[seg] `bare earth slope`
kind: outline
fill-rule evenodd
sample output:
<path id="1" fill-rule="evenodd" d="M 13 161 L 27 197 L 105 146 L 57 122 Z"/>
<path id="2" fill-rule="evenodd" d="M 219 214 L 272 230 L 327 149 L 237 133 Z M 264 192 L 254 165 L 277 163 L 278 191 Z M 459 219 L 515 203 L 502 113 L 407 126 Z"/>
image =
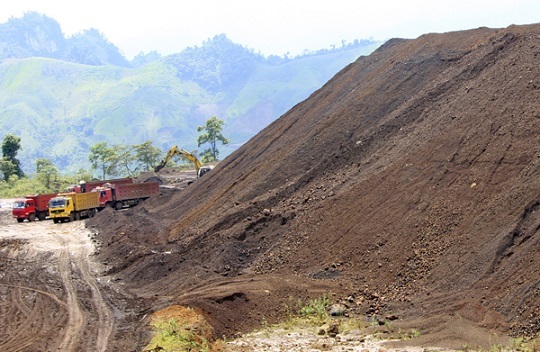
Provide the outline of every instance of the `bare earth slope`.
<path id="1" fill-rule="evenodd" d="M 133 210 L 119 213 L 105 212 L 91 222 L 100 227 L 101 257 L 133 293 L 153 299 L 155 309 L 174 303 L 191 304 L 204 309 L 219 336 L 249 329 L 265 320 L 278 320 L 287 297 L 312 297 L 331 290 L 337 297 L 354 297 L 359 313 L 383 316 L 392 313 L 423 331 L 421 342 L 459 348 L 468 343 L 485 342 L 477 331 L 536 335 L 540 330 L 540 125 L 540 24 L 495 30 L 486 28 L 443 34 L 426 34 L 414 40 L 392 40 L 368 57 L 360 58 L 218 165 L 213 171 L 181 192 L 168 191 Z"/>

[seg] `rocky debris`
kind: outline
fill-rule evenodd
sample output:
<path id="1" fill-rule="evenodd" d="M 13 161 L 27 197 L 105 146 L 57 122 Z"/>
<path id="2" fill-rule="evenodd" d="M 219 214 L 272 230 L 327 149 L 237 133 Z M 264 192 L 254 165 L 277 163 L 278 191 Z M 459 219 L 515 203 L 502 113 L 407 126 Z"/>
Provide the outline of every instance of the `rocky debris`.
<path id="1" fill-rule="evenodd" d="M 410 345 L 404 345 L 403 347 L 395 348 L 387 345 L 388 341 L 379 335 L 374 335 L 366 334 L 359 330 L 352 330 L 332 337 L 322 330 L 323 333 L 315 333 L 309 329 L 295 329 L 292 331 L 285 331 L 277 330 L 263 331 L 244 335 L 236 339 L 227 342 L 224 349 L 233 352 L 262 351 L 291 351 L 295 352 L 314 351 L 334 351 L 379 352 L 383 351 L 390 352 L 406 351 L 415 352 L 431 351 L 450 352 L 455 352 L 456 350 L 439 348 L 428 346 L 424 347 L 417 347 Z"/>
<path id="2" fill-rule="evenodd" d="M 330 325 L 326 331 L 327 335 L 330 337 L 334 337 L 334 338 L 338 335 L 340 331 L 339 330 L 339 325 L 335 323 L 334 323 Z"/>
<path id="3" fill-rule="evenodd" d="M 332 304 L 329 308 L 328 310 L 330 315 L 333 316 L 344 316 L 346 315 L 347 307 L 343 304 Z"/>

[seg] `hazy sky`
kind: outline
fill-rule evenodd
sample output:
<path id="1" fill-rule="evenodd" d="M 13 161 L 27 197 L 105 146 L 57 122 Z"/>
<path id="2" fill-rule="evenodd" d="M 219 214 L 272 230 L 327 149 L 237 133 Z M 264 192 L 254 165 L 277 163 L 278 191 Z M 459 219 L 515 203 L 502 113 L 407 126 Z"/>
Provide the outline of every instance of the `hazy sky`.
<path id="1" fill-rule="evenodd" d="M 85 29 L 94 28 L 100 31 L 130 59 L 141 52 L 156 50 L 164 55 L 179 52 L 188 46 L 200 46 L 203 41 L 224 32 L 232 41 L 266 55 L 300 54 L 305 50 L 315 50 L 341 44 L 342 40 L 366 39 L 415 38 L 424 33 L 450 31 L 475 28 L 483 26 L 495 28 L 505 27 L 512 24 L 527 24 L 540 22 L 540 0 L 414 0 L 269 0 L 265 1 L 249 0 L 149 0 L 97 0 L 89 1 L 67 0 L 18 0 L 14 1 L 2 1 L 0 5 L 0 22 L 4 23 L 11 17 L 21 17 L 25 11 L 36 11 L 57 20 L 66 36 L 70 36 Z"/>

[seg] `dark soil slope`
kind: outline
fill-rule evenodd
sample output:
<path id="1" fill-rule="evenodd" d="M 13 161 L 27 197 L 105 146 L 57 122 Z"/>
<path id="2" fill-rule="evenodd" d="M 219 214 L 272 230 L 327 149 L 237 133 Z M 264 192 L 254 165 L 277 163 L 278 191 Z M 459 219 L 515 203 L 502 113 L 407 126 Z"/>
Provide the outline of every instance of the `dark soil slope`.
<path id="1" fill-rule="evenodd" d="M 540 329 L 540 33 L 540 24 L 495 30 L 486 28 L 443 34 L 426 34 L 414 40 L 391 40 L 374 53 L 348 66 L 318 91 L 269 126 L 197 182 L 180 192 L 168 191 L 131 211 L 116 213 L 109 211 L 94 220 L 109 226 L 100 226 L 103 244 L 100 256 L 111 266 L 111 274 L 122 278 L 135 294 L 157 298 L 156 305 L 165 305 L 172 301 L 197 305 L 207 312 L 220 333 L 238 330 L 280 314 L 279 300 L 296 295 L 315 295 L 328 289 L 338 297 L 353 296 L 363 314 L 382 315 L 392 311 L 404 320 L 415 321 L 427 334 L 438 332 L 438 342 L 467 341 L 466 336 L 449 328 L 449 319 L 503 333 L 535 335 Z"/>

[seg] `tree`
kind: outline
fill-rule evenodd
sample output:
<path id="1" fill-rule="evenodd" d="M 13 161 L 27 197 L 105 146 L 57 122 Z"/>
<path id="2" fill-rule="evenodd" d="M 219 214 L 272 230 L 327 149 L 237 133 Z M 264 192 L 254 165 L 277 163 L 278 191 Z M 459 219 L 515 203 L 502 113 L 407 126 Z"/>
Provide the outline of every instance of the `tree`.
<path id="1" fill-rule="evenodd" d="M 161 150 L 153 145 L 153 141 L 149 140 L 135 146 L 135 159 L 139 164 L 138 168 L 144 171 L 153 170 L 154 167 L 160 162 Z"/>
<path id="2" fill-rule="evenodd" d="M 51 190 L 53 181 L 57 181 L 58 176 L 58 172 L 54 164 L 48 159 L 42 158 L 36 160 L 36 177 L 42 182 L 46 189 Z"/>
<path id="3" fill-rule="evenodd" d="M 106 179 L 107 174 L 111 176 L 117 175 L 117 160 L 118 158 L 113 148 L 108 147 L 107 142 L 100 142 L 89 148 L 91 152 L 89 156 L 89 160 L 91 163 L 93 170 L 99 170 L 102 175 L 102 179 Z"/>
<path id="4" fill-rule="evenodd" d="M 72 185 L 75 184 L 79 184 L 81 180 L 82 181 L 87 181 L 92 180 L 93 176 L 92 177 L 92 173 L 90 170 L 86 170 L 81 168 L 76 173 L 69 181 Z"/>
<path id="5" fill-rule="evenodd" d="M 3 157 L 0 165 L 0 169 L 2 172 L 4 181 L 7 181 L 11 175 L 16 175 L 20 178 L 25 177 L 24 173 L 20 167 L 20 162 L 16 157 L 18 152 L 21 148 L 20 142 L 21 138 L 8 133 L 4 139 L 2 145 L 2 153 Z"/>
<path id="6" fill-rule="evenodd" d="M 121 144 L 113 146 L 113 150 L 115 151 L 115 155 L 110 161 L 117 166 L 116 167 L 117 174 L 122 175 L 128 175 L 131 177 L 133 177 L 137 168 L 135 164 L 136 160 L 136 157 L 134 153 L 134 146 L 130 145 L 125 145 Z"/>
<path id="7" fill-rule="evenodd" d="M 11 175 L 16 175 L 16 168 L 14 164 L 9 160 L 5 159 L 7 158 L 2 158 L 0 161 L 0 170 L 2 173 L 2 177 L 4 181 L 8 181 Z"/>
<path id="8" fill-rule="evenodd" d="M 219 152 L 216 146 L 218 141 L 225 145 L 229 143 L 229 140 L 223 136 L 221 132 L 223 128 L 224 121 L 214 116 L 207 120 L 205 126 L 200 126 L 196 128 L 198 132 L 206 131 L 198 137 L 197 141 L 199 147 L 203 144 L 210 143 L 210 148 L 205 150 L 201 154 L 203 162 L 209 162 L 213 161 L 218 160 Z"/>
<path id="9" fill-rule="evenodd" d="M 184 81 L 193 81 L 197 83 L 206 90 L 215 93 L 235 87 L 243 87 L 256 67 L 258 63 L 264 61 L 264 56 L 253 53 L 253 51 L 238 44 L 233 43 L 225 34 L 220 34 L 211 39 L 206 40 L 201 47 L 192 47 L 184 49 L 181 53 L 171 55 L 165 58 L 166 62 L 175 68 L 179 78 Z"/>

